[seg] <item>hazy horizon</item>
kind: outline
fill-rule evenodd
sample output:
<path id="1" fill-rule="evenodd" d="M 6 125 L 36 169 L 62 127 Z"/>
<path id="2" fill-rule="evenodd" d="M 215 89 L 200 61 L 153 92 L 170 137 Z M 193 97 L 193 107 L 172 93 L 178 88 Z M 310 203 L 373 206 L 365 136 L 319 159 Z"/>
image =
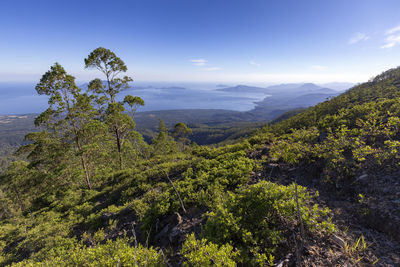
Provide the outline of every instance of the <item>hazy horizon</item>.
<path id="1" fill-rule="evenodd" d="M 128 67 L 128 75 L 139 81 L 162 82 L 204 82 L 237 84 L 246 83 L 254 84 L 311 82 L 316 83 L 342 82 L 361 83 L 390 68 L 397 67 L 400 61 L 400 21 L 398 17 L 400 2 L 392 0 L 375 1 L 371 0 L 337 1 L 261 1 L 257 0 L 245 1 L 185 1 L 181 0 L 167 1 L 113 1 L 112 5 L 104 1 L 60 1 L 55 6 L 51 0 L 36 1 L 19 0 L 15 1 L 3 1 L 0 13 L 0 33 L 4 41 L 0 43 L 0 81 L 37 81 L 56 61 L 78 79 L 86 81 L 98 76 L 97 71 L 84 69 L 83 59 L 94 49 L 100 46 L 109 48 L 125 61 Z"/>
<path id="2" fill-rule="evenodd" d="M 256 102 L 262 101 L 264 98 L 270 96 L 266 93 L 254 92 L 225 92 L 216 90 L 219 89 L 238 86 L 237 84 L 196 83 L 185 83 L 171 82 L 167 83 L 157 82 L 133 82 L 131 88 L 121 93 L 120 98 L 127 94 L 137 95 L 145 100 L 145 106 L 138 109 L 139 112 L 146 111 L 192 109 L 219 109 L 239 111 L 247 111 L 251 110 L 256 106 Z M 38 113 L 42 112 L 48 105 L 48 97 L 44 95 L 38 95 L 35 90 L 36 82 L 0 82 L 0 115 L 8 115 Z M 338 92 L 351 87 L 352 84 L 343 84 L 339 84 L 340 89 L 331 87 Z M 85 81 L 81 81 L 76 84 L 85 91 Z M 267 88 L 274 85 L 258 85 L 261 88 Z M 246 84 L 241 84 L 246 86 L 257 86 Z M 304 83 L 296 83 L 296 85 L 300 85 Z M 323 85 L 318 86 L 325 87 Z"/>

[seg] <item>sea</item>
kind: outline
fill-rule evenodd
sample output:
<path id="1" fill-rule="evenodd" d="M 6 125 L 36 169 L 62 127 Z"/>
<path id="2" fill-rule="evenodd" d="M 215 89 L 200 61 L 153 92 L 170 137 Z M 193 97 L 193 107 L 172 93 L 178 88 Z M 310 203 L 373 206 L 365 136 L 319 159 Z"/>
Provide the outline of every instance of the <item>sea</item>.
<path id="1" fill-rule="evenodd" d="M 217 90 L 230 85 L 176 83 L 143 83 L 132 84 L 132 87 L 122 92 L 119 97 L 120 101 L 127 94 L 141 97 L 145 102 L 145 106 L 139 108 L 137 112 L 144 111 L 167 110 L 194 109 L 220 109 L 240 111 L 247 111 L 253 109 L 258 102 L 269 96 L 263 93 L 250 92 L 228 92 Z M 0 83 L 0 114 L 20 114 L 39 113 L 45 110 L 48 106 L 48 96 L 37 96 L 34 83 L 3 83 Z M 80 86 L 83 88 L 88 85 L 84 83 Z"/>

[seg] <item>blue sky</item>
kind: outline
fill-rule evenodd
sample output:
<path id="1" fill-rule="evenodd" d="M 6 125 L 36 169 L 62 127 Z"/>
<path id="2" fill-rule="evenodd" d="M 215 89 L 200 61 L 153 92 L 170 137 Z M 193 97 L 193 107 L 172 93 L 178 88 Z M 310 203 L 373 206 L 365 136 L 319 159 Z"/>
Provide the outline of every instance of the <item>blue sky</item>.
<path id="1" fill-rule="evenodd" d="M 101 46 L 111 49 L 127 63 L 129 74 L 137 81 L 249 83 L 313 82 L 321 83 L 335 81 L 344 82 L 362 82 L 387 69 L 400 65 L 400 0 L 337 0 L 333 1 L 313 0 L 294 1 L 282 0 L 271 1 L 263 0 L 201 0 L 83 1 L 39 1 L 2 0 L 0 6 L 0 82 L 11 81 L 38 81 L 43 73 L 55 62 L 59 62 L 81 82 L 95 77 L 97 73 L 84 69 L 83 60 L 94 48 Z"/>

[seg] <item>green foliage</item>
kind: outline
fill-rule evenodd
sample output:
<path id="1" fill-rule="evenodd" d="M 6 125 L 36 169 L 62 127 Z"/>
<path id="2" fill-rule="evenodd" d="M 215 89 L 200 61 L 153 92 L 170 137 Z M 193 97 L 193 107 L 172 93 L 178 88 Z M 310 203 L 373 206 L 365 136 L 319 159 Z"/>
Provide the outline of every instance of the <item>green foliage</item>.
<path id="1" fill-rule="evenodd" d="M 145 104 L 143 99 L 137 96 L 134 97 L 130 95 L 128 95 L 124 97 L 124 99 L 123 103 L 128 105 L 131 109 L 130 112 L 133 120 L 136 111 L 139 106 L 144 106 Z"/>
<path id="2" fill-rule="evenodd" d="M 176 140 L 181 150 L 184 150 L 186 144 L 190 142 L 190 140 L 186 138 L 187 136 L 192 134 L 192 130 L 191 129 L 187 127 L 187 125 L 181 122 L 180 122 L 176 124 L 172 133 L 172 135 Z"/>
<path id="3" fill-rule="evenodd" d="M 186 261 L 183 264 L 183 266 L 205 266 L 203 267 L 212 266 L 229 266 L 233 267 L 237 265 L 234 260 L 238 253 L 234 251 L 232 246 L 228 244 L 220 246 L 207 241 L 206 239 L 196 240 L 196 239 L 193 233 L 188 235 L 185 242 L 182 247 L 181 252 L 183 254 Z"/>
<path id="4" fill-rule="evenodd" d="M 237 189 L 235 193 L 229 193 L 222 198 L 216 209 L 208 214 L 208 219 L 203 232 L 204 236 L 209 240 L 217 244 L 230 244 L 240 251 L 240 261 L 246 264 L 257 265 L 257 260 L 268 259 L 267 264 L 271 265 L 277 248 L 283 246 L 291 233 L 290 229 L 298 225 L 298 221 L 296 207 L 294 184 L 287 187 L 268 182 L 262 182 L 243 188 Z M 298 193 L 301 214 L 303 221 L 308 230 L 312 231 L 316 229 L 330 231 L 334 231 L 334 226 L 328 221 L 324 219 L 329 213 L 329 209 L 322 209 L 315 205 L 311 206 L 310 201 L 312 196 L 307 193 L 305 188 L 299 186 Z"/>
<path id="5" fill-rule="evenodd" d="M 308 108 L 306 111 L 288 119 L 270 126 L 268 130 L 278 134 L 287 133 L 295 129 L 306 128 L 317 125 L 322 122 L 326 116 L 333 116 L 343 109 L 352 109 L 353 107 L 361 104 L 374 103 L 382 100 L 391 101 L 396 98 L 400 97 L 400 92 L 398 88 L 399 68 L 390 70 L 378 76 L 375 80 L 355 86 L 344 93 L 328 101 L 323 102 L 313 107 Z M 355 119 L 358 115 L 353 110 L 348 113 L 353 114 Z"/>
<path id="6" fill-rule="evenodd" d="M 106 79 L 106 85 L 99 79 L 95 79 L 89 83 L 88 90 L 94 93 L 93 97 L 95 101 L 100 107 L 98 112 L 101 116 L 101 121 L 107 125 L 109 133 L 115 138 L 119 169 L 123 169 L 123 155 L 124 145 L 128 136 L 132 136 L 131 132 L 134 132 L 135 124 L 133 120 L 134 113 L 137 105 L 144 105 L 144 101 L 138 97 L 126 96 L 123 103 L 116 101 L 116 98 L 120 92 L 129 88 L 129 82 L 134 81 L 129 76 L 118 77 L 120 73 L 124 73 L 127 71 L 127 67 L 123 61 L 113 52 L 108 49 L 100 47 L 91 52 L 85 60 L 85 68 L 94 68 L 102 72 Z M 131 109 L 131 117 L 123 112 L 125 111 L 124 103 L 128 104 Z"/>
<path id="7" fill-rule="evenodd" d="M 296 115 L 260 130 L 251 137 L 229 145 L 214 147 L 187 145 L 191 130 L 185 123 L 169 123 L 174 129 L 170 134 L 164 123 L 160 120 L 158 132 L 149 146 L 135 129 L 135 110 L 144 103 L 139 97 L 126 96 L 123 102 L 117 102 L 118 93 L 129 87 L 130 77 L 118 77 L 128 69 L 123 61 L 108 49 L 98 48 L 91 53 L 85 61 L 85 67 L 98 69 L 105 75 L 106 81 L 96 79 L 89 83 L 88 93 L 75 86 L 75 80 L 57 63 L 45 74 L 37 86 L 38 93 L 49 95 L 49 108 L 36 118 L 35 122 L 41 129 L 26 136 L 27 143 L 18 150 L 21 156 L 28 154 L 26 161 L 16 161 L 0 176 L 0 265 L 32 266 L 36 265 L 51 266 L 164 266 L 163 255 L 147 245 L 164 244 L 169 233 L 155 240 L 160 231 L 159 226 L 187 230 L 189 225 L 196 229 L 204 221 L 200 240 L 190 233 L 183 244 L 181 239 L 166 252 L 167 259 L 182 260 L 187 266 L 234 266 L 238 264 L 253 266 L 268 266 L 285 256 L 293 247 L 293 236 L 298 232 L 299 224 L 294 185 L 285 186 L 263 181 L 265 170 L 273 161 L 282 169 L 294 167 L 323 180 L 335 183 L 337 188 L 357 182 L 355 176 L 378 168 L 395 168 L 400 162 L 400 94 L 396 84 L 399 69 L 386 73 L 365 84 L 357 86 L 340 96 Z M 298 196 L 301 218 L 310 241 L 316 233 L 332 232 L 335 228 L 328 218 L 329 210 L 314 205 L 314 200 L 304 187 L 298 186 Z M 204 130 L 201 125 L 190 126 L 195 136 L 196 131 L 216 135 L 198 140 L 218 140 L 232 127 Z M 346 249 L 348 254 L 359 254 L 364 242 L 360 239 Z M 360 204 L 364 212 L 368 210 L 369 198 L 360 194 Z M 133 239 L 121 238 L 124 232 L 133 235 L 132 226 L 138 234 Z M 180 218 L 176 213 L 182 214 L 182 223 L 174 221 L 173 216 Z M 250 133 L 246 128 L 240 135 Z M 179 254 L 174 254 L 182 246 Z"/>
<path id="8" fill-rule="evenodd" d="M 221 196 L 225 190 L 232 189 L 245 184 L 249 182 L 250 174 L 254 166 L 254 163 L 246 157 L 244 151 L 229 153 L 222 154 L 214 159 L 204 159 L 193 165 L 182 174 L 183 179 L 175 184 L 181 193 L 185 203 L 190 204 L 198 203 L 207 206 L 213 206 L 215 201 Z"/>
<path id="9" fill-rule="evenodd" d="M 350 244 L 346 242 L 344 248 L 345 252 L 349 258 L 353 261 L 354 264 L 358 264 L 363 258 L 365 255 L 364 253 L 367 251 L 368 247 L 368 246 L 363 235 L 361 235 L 356 241 L 351 244 Z"/>
<path id="10" fill-rule="evenodd" d="M 176 152 L 177 148 L 176 143 L 173 139 L 169 134 L 167 129 L 163 121 L 159 119 L 159 122 L 158 135 L 152 140 L 152 144 L 154 148 L 154 150 L 153 154 L 156 155 L 170 154 L 171 153 Z"/>
<path id="11" fill-rule="evenodd" d="M 270 155 L 275 158 L 281 159 L 288 163 L 293 164 L 299 163 L 300 159 L 309 158 L 313 155 L 313 144 L 317 141 L 319 134 L 318 129 L 314 127 L 309 128 L 311 129 L 303 129 L 297 130 L 290 134 L 283 135 L 276 141 L 273 144 Z"/>
<path id="12" fill-rule="evenodd" d="M 0 174 L 7 169 L 7 168 L 13 161 L 20 160 L 24 160 L 27 156 L 23 154 L 16 155 L 15 153 L 20 146 L 27 144 L 24 140 L 26 133 L 35 130 L 34 121 L 34 115 L 0 115 Z"/>
<path id="13" fill-rule="evenodd" d="M 85 60 L 85 68 L 94 68 L 98 70 L 104 74 L 106 78 L 107 85 L 103 85 L 102 81 L 99 79 L 92 80 L 89 84 L 89 89 L 99 95 L 103 95 L 107 103 L 115 103 L 115 99 L 119 92 L 128 88 L 129 88 L 128 82 L 132 82 L 132 78 L 125 76 L 119 79 L 117 76 L 119 73 L 127 71 L 127 67 L 123 61 L 113 52 L 107 49 L 100 47 L 92 51 L 89 55 Z"/>
<path id="14" fill-rule="evenodd" d="M 99 244 L 94 247 L 85 247 L 81 244 L 75 244 L 74 246 L 52 249 L 51 254 L 47 258 L 42 261 L 29 260 L 14 264 L 12 266 L 61 266 L 110 266 L 108 267 L 117 266 L 166 266 L 163 260 L 162 255 L 152 248 L 145 248 L 141 245 L 135 246 L 130 245 L 127 239 L 119 239 L 115 241 L 108 240 L 105 244 Z"/>
<path id="15" fill-rule="evenodd" d="M 360 103 L 365 97 L 364 87 L 359 88 L 355 87 L 347 93 L 320 105 L 283 122 L 264 130 L 271 134 L 283 131 L 288 133 L 279 136 L 272 142 L 269 156 L 290 164 L 313 164 L 323 167 L 322 173 L 324 178 L 340 187 L 339 183 L 351 183 L 358 173 L 384 166 L 388 168 L 398 165 L 400 144 L 397 140 L 400 133 L 400 98 L 386 99 L 380 99 L 372 102 Z M 338 101 L 356 93 L 360 98 L 357 103 L 352 102 L 349 106 L 338 110 L 331 111 L 328 107 Z M 321 110 L 317 126 L 299 128 L 300 121 L 303 125 L 309 124 L 304 121 L 306 116 L 311 119 L 317 110 Z M 380 91 L 383 95 L 393 91 Z M 260 133 L 258 138 L 266 134 Z M 289 126 L 294 128 L 288 130 Z M 370 87 L 379 85 L 375 84 Z"/>

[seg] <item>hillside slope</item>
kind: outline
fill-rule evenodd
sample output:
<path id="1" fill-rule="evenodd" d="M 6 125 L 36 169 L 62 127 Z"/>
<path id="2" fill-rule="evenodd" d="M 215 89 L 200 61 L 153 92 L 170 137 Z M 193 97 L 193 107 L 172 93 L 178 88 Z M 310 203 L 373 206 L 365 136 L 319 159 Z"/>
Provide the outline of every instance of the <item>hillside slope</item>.
<path id="1" fill-rule="evenodd" d="M 204 146 L 190 145 L 183 139 L 169 137 L 161 124 L 157 140 L 150 145 L 143 143 L 136 136 L 124 157 L 122 168 L 118 168 L 118 157 L 109 150 L 100 150 L 93 159 L 92 189 L 86 188 L 76 152 L 59 146 L 57 140 L 48 139 L 46 132 L 34 145 L 24 149 L 42 152 L 28 156 L 29 162 L 15 162 L 0 179 L 1 200 L 0 223 L 1 265 L 20 262 L 16 266 L 55 265 L 129 266 L 136 264 L 152 266 L 236 266 L 275 266 L 279 264 L 311 266 L 399 266 L 400 236 L 399 169 L 400 157 L 400 69 L 394 69 L 380 75 L 370 82 L 357 86 L 339 96 L 310 108 L 290 118 L 265 127 L 252 136 L 234 144 L 216 148 Z M 102 142 L 87 147 L 98 150 Z M 48 148 L 56 148 L 62 152 L 56 153 Z"/>
<path id="2" fill-rule="evenodd" d="M 398 255 L 400 238 L 400 182 L 399 178 L 400 112 L 400 67 L 385 72 L 366 83 L 356 86 L 337 97 L 322 103 L 288 119 L 264 128 L 265 133 L 272 133 L 278 138 L 274 142 L 265 144 L 263 151 L 267 150 L 270 157 L 264 164 L 263 175 L 268 175 L 270 180 L 284 184 L 297 180 L 300 184 L 320 191 L 322 200 L 333 210 L 336 222 L 351 233 L 361 234 L 371 243 L 371 249 L 380 259 L 382 265 L 394 266 L 399 264 L 400 260 Z"/>
<path id="3" fill-rule="evenodd" d="M 0 173 L 14 160 L 18 159 L 18 157 L 13 155 L 16 150 L 24 143 L 24 138 L 27 133 L 35 130 L 34 124 L 33 122 L 35 115 L 27 114 L 29 115 L 0 115 Z"/>

